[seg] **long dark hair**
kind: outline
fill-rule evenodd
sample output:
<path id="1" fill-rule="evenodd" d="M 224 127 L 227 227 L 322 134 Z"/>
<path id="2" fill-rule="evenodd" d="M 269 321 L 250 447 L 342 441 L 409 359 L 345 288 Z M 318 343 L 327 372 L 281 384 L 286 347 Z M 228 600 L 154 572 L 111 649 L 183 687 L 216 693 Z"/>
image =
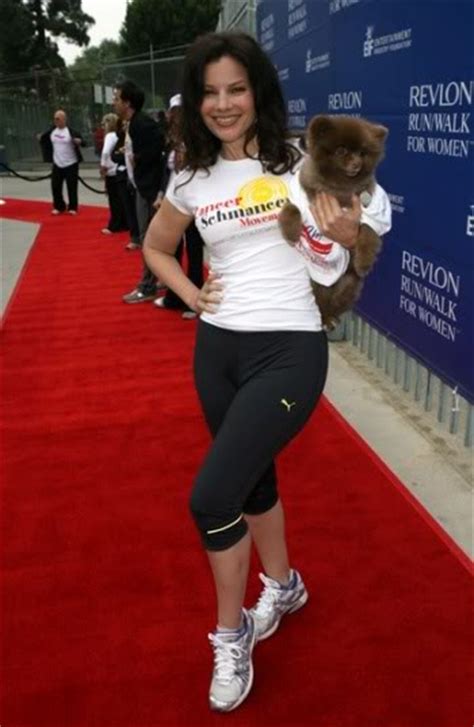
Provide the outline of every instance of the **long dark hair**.
<path id="1" fill-rule="evenodd" d="M 258 144 L 258 157 L 264 167 L 274 174 L 282 174 L 293 168 L 301 156 L 294 144 L 290 143 L 288 134 L 286 109 L 276 70 L 269 58 L 251 36 L 238 32 L 224 32 L 220 33 L 209 33 L 198 38 L 188 50 L 184 69 L 182 93 L 183 103 L 182 134 L 186 150 L 185 164 L 190 170 L 207 169 L 216 162 L 222 143 L 207 128 L 202 119 L 200 111 L 204 93 L 204 78 L 206 65 L 225 56 L 231 57 L 243 66 L 246 70 L 254 97 L 256 116 L 256 125 L 247 132 L 246 147 L 255 134 Z"/>
<path id="2" fill-rule="evenodd" d="M 174 151 L 174 167 L 175 171 L 180 171 L 184 165 L 184 147 L 182 139 L 182 106 L 173 106 L 168 112 L 168 124 L 166 140 L 168 152 Z"/>
<path id="3" fill-rule="evenodd" d="M 174 106 L 168 111 L 167 132 L 167 143 L 169 148 L 174 150 L 182 145 L 182 110 L 181 106 Z"/>

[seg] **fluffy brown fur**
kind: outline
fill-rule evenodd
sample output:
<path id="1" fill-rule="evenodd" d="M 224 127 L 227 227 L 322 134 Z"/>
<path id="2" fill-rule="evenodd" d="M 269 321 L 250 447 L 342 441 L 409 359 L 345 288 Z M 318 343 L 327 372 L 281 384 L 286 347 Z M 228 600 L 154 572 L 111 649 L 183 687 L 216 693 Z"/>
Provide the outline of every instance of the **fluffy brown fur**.
<path id="1" fill-rule="evenodd" d="M 316 194 L 323 191 L 335 196 L 342 207 L 351 207 L 353 194 L 372 193 L 375 186 L 375 168 L 384 155 L 384 144 L 389 129 L 363 119 L 352 117 L 319 115 L 313 118 L 309 125 L 306 138 L 308 153 L 300 172 L 300 182 L 311 203 Z M 313 283 L 314 293 L 326 328 L 333 328 L 341 314 L 352 307 L 360 294 L 365 276 L 369 273 L 381 248 L 381 240 L 369 226 L 362 223 L 355 247 L 351 251 L 351 259 L 346 273 L 333 285 L 328 287 Z M 288 202 L 279 215 L 279 223 L 283 234 L 290 244 L 295 245 L 300 238 L 303 223 L 300 211 L 296 205 Z M 366 195 L 362 195 L 362 204 Z"/>

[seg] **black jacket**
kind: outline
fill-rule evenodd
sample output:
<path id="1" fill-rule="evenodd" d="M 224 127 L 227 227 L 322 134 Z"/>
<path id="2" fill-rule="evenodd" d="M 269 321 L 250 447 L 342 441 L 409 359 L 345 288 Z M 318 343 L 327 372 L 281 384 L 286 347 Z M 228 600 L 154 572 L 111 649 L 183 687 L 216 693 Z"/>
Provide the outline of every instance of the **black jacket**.
<path id="1" fill-rule="evenodd" d="M 120 167 L 120 171 L 117 167 L 116 177 L 116 181 L 120 181 L 128 178 L 126 170 L 126 163 L 124 151 L 125 139 L 125 133 L 122 129 L 122 131 L 118 132 L 118 139 L 113 150 L 112 149 L 111 157 L 112 161 Z"/>
<path id="2" fill-rule="evenodd" d="M 51 126 L 47 131 L 42 134 L 39 140 L 42 152 L 44 162 L 53 163 L 53 147 L 50 136 L 55 129 L 55 126 Z M 86 146 L 81 134 L 69 127 L 65 127 L 68 128 L 72 138 L 81 138 L 81 146 Z M 74 146 L 78 162 L 84 161 L 79 147 L 75 143 Z"/>
<path id="3" fill-rule="evenodd" d="M 146 199 L 154 201 L 160 188 L 161 180 L 166 166 L 165 143 L 164 135 L 156 122 L 144 112 L 136 112 L 130 120 L 128 129 L 133 148 L 134 164 L 134 180 L 140 195 Z"/>

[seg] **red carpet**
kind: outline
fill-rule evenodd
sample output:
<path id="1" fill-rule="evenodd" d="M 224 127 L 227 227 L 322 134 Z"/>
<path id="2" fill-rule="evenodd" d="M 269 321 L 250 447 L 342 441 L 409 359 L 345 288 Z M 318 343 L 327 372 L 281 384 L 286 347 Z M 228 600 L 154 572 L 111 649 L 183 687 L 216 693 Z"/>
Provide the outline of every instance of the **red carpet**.
<path id="1" fill-rule="evenodd" d="M 43 224 L 10 307 L 4 328 L 4 438 L 2 510 L 3 676 L 2 727 L 198 727 L 225 724 L 234 727 L 471 727 L 471 583 L 466 560 L 331 407 L 324 402 L 303 433 L 280 458 L 281 490 L 286 504 L 292 559 L 302 570 L 312 595 L 307 607 L 286 621 L 278 634 L 256 648 L 256 684 L 246 704 L 229 716 L 209 713 L 206 700 L 211 662 L 206 634 L 213 626 L 213 597 L 206 561 L 186 507 L 189 487 L 208 442 L 191 381 L 191 361 L 195 323 L 149 305 L 125 306 L 120 297 L 135 284 L 141 263 L 137 254 L 123 252 L 124 236 L 103 238 L 104 209 L 83 207 L 77 217 L 50 218 L 50 204 L 9 200 L 1 215 Z M 258 592 L 254 568 L 248 600 Z"/>

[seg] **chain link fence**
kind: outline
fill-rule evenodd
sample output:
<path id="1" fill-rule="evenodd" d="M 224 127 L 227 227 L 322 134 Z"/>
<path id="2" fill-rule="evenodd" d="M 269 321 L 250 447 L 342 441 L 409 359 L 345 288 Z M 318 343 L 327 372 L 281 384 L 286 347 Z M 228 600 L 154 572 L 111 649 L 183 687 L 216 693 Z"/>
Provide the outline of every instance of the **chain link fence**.
<path id="1" fill-rule="evenodd" d="M 134 81 L 145 93 L 145 109 L 152 113 L 158 110 L 167 108 L 169 98 L 180 91 L 186 46 L 179 46 L 160 53 L 154 52 L 152 48 L 148 54 L 119 60 L 115 63 L 108 64 L 103 67 L 101 82 L 107 93 L 109 94 L 115 83 L 128 79 Z"/>
<path id="2" fill-rule="evenodd" d="M 258 0 L 224 0 L 222 4 L 217 30 L 221 31 L 228 30 L 237 30 L 245 32 L 255 36 L 256 34 L 256 11 Z"/>
<path id="3" fill-rule="evenodd" d="M 85 79 L 75 76 L 67 68 L 62 71 L 56 69 L 34 69 L 29 73 L 0 77 L 0 147 L 4 159 L 10 164 L 25 162 L 33 164 L 41 161 L 41 152 L 36 136 L 51 125 L 54 111 L 59 108 L 64 108 L 68 113 L 69 123 L 83 134 L 87 142 L 90 143 L 94 116 L 94 101 L 91 89 L 94 79 Z"/>
<path id="4" fill-rule="evenodd" d="M 112 110 L 112 91 L 115 84 L 125 79 L 131 79 L 145 91 L 145 109 L 154 116 L 159 109 L 166 109 L 169 98 L 180 90 L 185 47 L 181 46 L 161 52 L 151 50 L 143 55 L 120 59 L 113 63 L 103 65 L 99 72 L 88 77 L 81 73 L 75 73 L 70 69 L 33 69 L 28 73 L 0 77 L 0 161 L 7 164 L 33 167 L 41 161 L 40 149 L 36 136 L 51 124 L 54 111 L 59 108 L 64 108 L 68 114 L 69 123 L 83 135 L 87 145 L 84 156 L 85 160 L 96 163 L 98 154 L 94 144 L 94 133 L 100 126 L 102 116 Z"/>

